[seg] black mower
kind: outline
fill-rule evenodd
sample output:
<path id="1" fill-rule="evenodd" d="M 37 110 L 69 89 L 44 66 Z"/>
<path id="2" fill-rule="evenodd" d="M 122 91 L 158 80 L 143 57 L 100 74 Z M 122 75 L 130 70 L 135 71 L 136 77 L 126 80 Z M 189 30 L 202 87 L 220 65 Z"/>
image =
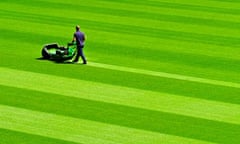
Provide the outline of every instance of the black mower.
<path id="1" fill-rule="evenodd" d="M 56 43 L 46 44 L 42 49 L 41 54 L 42 52 L 42 57 L 45 59 L 47 59 L 55 61 L 63 61 L 72 59 L 75 55 L 77 50 L 77 47 L 76 42 L 72 42 L 74 43 L 68 43 L 67 46 L 68 47 L 60 46 Z"/>

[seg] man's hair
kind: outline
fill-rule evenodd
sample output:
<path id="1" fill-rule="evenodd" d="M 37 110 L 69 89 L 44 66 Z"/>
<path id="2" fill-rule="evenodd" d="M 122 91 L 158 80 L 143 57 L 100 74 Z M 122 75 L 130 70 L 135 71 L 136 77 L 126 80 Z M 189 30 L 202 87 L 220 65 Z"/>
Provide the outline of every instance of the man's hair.
<path id="1" fill-rule="evenodd" d="M 80 30 L 80 26 L 78 24 L 76 27 L 76 30 Z"/>

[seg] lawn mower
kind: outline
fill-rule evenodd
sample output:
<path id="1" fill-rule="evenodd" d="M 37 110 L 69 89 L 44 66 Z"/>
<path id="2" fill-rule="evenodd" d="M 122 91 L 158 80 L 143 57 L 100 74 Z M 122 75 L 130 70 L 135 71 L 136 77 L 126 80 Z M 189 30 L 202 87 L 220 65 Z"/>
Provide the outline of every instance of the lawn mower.
<path id="1" fill-rule="evenodd" d="M 43 59 L 47 59 L 55 61 L 64 61 L 72 59 L 75 55 L 77 50 L 77 47 L 76 42 L 71 42 L 73 43 L 68 43 L 67 46 L 68 47 L 60 46 L 56 43 L 47 44 L 43 47 L 41 52 L 42 54 Z"/>

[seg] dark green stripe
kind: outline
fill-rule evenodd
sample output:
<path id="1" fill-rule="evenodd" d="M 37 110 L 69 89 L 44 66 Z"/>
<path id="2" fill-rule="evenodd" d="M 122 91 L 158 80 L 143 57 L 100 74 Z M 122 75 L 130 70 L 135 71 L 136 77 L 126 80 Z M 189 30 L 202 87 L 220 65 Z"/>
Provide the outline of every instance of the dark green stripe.
<path id="1" fill-rule="evenodd" d="M 19 47 L 21 46 L 21 42 L 29 42 L 35 44 L 39 44 L 43 46 L 44 44 L 54 42 L 63 42 L 63 41 L 67 43 L 71 38 L 65 38 L 57 36 L 52 36 L 47 33 L 46 34 L 46 35 L 37 34 L 33 32 L 34 33 L 23 32 L 19 32 L 12 30 L 8 30 L 0 29 L 1 31 L 0 40 L 1 38 L 4 42 L 4 39 L 9 40 L 18 41 L 19 43 Z M 11 44 L 9 44 L 9 47 L 11 47 Z"/>
<path id="2" fill-rule="evenodd" d="M 73 117 L 90 120 L 117 125 L 151 131 L 196 139 L 209 141 L 213 142 L 224 143 L 239 143 L 240 141 L 239 134 L 240 136 L 240 126 L 238 125 L 219 122 L 185 116 L 143 109 L 107 103 L 74 98 L 66 97 L 60 95 L 56 95 L 48 93 L 42 93 L 34 91 L 30 91 L 22 89 L 18 89 L 9 87 L 1 87 L 2 93 L 4 93 L 0 95 L 0 103 L 6 105 L 24 108 L 33 110 L 40 111 Z M 84 95 L 82 92 L 78 94 Z"/>
<path id="3" fill-rule="evenodd" d="M 52 138 L 41 136 L 36 135 L 32 134 L 29 134 L 21 132 L 14 131 L 0 128 L 0 143 L 3 144 L 76 144 L 78 143 L 70 142 L 66 141 Z"/>

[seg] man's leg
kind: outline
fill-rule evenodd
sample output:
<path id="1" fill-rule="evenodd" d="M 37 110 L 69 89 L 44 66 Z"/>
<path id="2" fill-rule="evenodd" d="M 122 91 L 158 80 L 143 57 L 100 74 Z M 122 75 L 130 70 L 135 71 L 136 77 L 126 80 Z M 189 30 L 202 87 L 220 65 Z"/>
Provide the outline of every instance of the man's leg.
<path id="1" fill-rule="evenodd" d="M 77 53 L 74 60 L 72 61 L 74 62 L 78 62 L 79 58 L 81 51 L 80 53 L 81 49 L 80 51 L 81 48 L 77 47 Z"/>
<path id="2" fill-rule="evenodd" d="M 80 55 L 83 62 L 83 64 L 87 64 L 87 62 L 85 56 L 83 52 L 83 48 L 80 48 L 79 51 L 79 57 Z"/>

